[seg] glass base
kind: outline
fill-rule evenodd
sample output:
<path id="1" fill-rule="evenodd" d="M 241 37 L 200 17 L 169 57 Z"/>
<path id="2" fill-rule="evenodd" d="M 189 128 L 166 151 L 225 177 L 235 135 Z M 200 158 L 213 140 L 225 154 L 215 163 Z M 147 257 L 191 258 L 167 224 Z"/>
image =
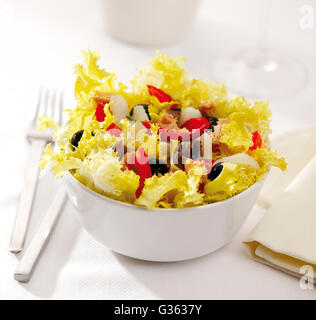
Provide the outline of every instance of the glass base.
<path id="1" fill-rule="evenodd" d="M 233 93 L 255 98 L 263 98 L 280 97 L 296 93 L 302 89 L 307 84 L 307 71 L 302 63 L 291 57 L 266 50 L 255 50 L 245 52 L 230 58 L 218 59 L 213 65 L 213 73 L 217 80 L 224 80 L 228 87 Z"/>

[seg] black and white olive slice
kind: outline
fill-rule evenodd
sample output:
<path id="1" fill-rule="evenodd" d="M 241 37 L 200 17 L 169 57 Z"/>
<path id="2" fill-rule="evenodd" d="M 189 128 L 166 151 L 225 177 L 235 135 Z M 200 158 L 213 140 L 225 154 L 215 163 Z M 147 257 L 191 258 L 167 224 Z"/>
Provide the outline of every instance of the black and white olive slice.
<path id="1" fill-rule="evenodd" d="M 133 107 L 130 113 L 130 116 L 134 118 L 135 120 L 144 121 L 150 121 L 151 119 L 149 114 L 148 105 L 144 104 L 138 104 Z"/>
<path id="2" fill-rule="evenodd" d="M 167 165 L 165 164 L 158 164 L 160 163 L 154 164 L 155 163 L 151 164 L 150 162 L 151 172 L 152 170 L 152 175 L 157 175 L 159 174 L 163 175 L 167 173 L 169 171 Z"/>
<path id="3" fill-rule="evenodd" d="M 211 181 L 215 180 L 221 173 L 223 170 L 223 166 L 220 162 L 219 164 L 215 164 L 212 168 L 212 169 L 208 176 L 208 179 Z"/>
<path id="4" fill-rule="evenodd" d="M 77 148 L 80 140 L 81 140 L 84 130 L 79 130 L 81 131 L 78 131 L 72 136 L 71 141 L 71 145 L 74 147 L 72 148 Z"/>

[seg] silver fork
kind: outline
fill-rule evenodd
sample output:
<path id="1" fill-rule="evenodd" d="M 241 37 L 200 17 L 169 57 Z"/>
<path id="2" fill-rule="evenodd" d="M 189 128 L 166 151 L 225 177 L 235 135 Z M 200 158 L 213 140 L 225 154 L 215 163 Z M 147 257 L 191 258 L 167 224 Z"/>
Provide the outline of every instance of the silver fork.
<path id="1" fill-rule="evenodd" d="M 38 117 L 46 115 L 52 117 L 57 123 L 61 124 L 62 120 L 63 102 L 63 93 L 57 90 L 40 89 L 39 98 L 35 114 L 28 130 L 26 136 L 30 143 L 30 147 L 29 154 L 25 171 L 24 185 L 21 196 L 19 206 L 17 212 L 13 230 L 10 241 L 9 250 L 14 253 L 19 253 L 23 248 L 24 243 L 29 223 L 33 201 L 37 185 L 39 173 L 39 162 L 46 144 L 52 140 L 51 132 L 48 131 L 44 132 L 38 131 L 36 128 Z"/>

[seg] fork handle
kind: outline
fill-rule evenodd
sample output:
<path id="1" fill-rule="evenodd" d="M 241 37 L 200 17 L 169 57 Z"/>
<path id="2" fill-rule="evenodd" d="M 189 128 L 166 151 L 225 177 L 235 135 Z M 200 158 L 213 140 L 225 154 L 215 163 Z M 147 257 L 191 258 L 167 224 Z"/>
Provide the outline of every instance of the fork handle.
<path id="1" fill-rule="evenodd" d="M 10 241 L 9 250 L 14 253 L 18 253 L 22 250 L 29 222 L 34 197 L 38 180 L 39 170 L 39 162 L 41 158 L 44 148 L 47 143 L 47 140 L 37 139 L 31 139 L 31 144 L 30 148 L 26 167 L 25 171 L 24 184 L 21 196 L 19 205 L 16 216 L 13 230 Z"/>
<path id="2" fill-rule="evenodd" d="M 24 254 L 19 263 L 14 274 L 15 281 L 23 282 L 28 282 L 31 276 L 36 263 L 52 231 L 59 217 L 67 198 L 67 195 L 65 191 L 63 185 L 58 191 L 53 201 L 44 217 L 41 222 Z"/>

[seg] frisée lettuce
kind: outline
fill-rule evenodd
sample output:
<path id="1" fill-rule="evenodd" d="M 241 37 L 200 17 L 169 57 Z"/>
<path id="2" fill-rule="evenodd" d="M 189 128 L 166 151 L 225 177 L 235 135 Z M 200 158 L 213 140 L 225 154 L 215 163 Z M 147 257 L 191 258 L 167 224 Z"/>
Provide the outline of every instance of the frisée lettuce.
<path id="1" fill-rule="evenodd" d="M 286 170 L 286 160 L 270 148 L 269 140 L 271 115 L 268 102 L 251 102 L 240 96 L 230 96 L 223 82 L 217 83 L 192 77 L 185 67 L 185 58 L 169 57 L 158 51 L 145 67 L 138 69 L 128 85 L 118 81 L 115 73 L 107 71 L 98 65 L 99 57 L 97 52 L 87 51 L 82 53 L 84 63 L 75 65 L 74 70 L 76 77 L 74 92 L 76 103 L 75 109 L 66 109 L 67 122 L 60 126 L 48 117 L 40 117 L 38 129 L 43 131 L 51 127 L 55 149 L 49 143 L 46 147 L 40 165 L 42 169 L 49 164 L 56 177 L 61 177 L 65 172 L 69 172 L 81 183 L 102 195 L 150 209 L 155 208 L 182 208 L 206 204 L 227 199 L 245 190 L 263 178 L 271 165 Z M 211 151 L 211 156 L 206 159 L 205 144 Z M 202 143 L 200 137 L 206 135 L 209 138 Z M 180 122 L 181 114 L 186 116 Z"/>

